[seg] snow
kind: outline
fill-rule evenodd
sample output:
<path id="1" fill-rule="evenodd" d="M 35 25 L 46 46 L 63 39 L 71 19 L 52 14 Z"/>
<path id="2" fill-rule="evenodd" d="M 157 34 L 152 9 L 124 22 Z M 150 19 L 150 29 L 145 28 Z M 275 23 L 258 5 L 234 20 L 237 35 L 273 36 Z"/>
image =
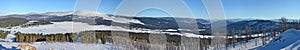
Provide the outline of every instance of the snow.
<path id="1" fill-rule="evenodd" d="M 206 38 L 213 38 L 213 36 L 207 35 L 203 36 L 205 35 L 198 35 L 190 33 L 183 33 L 183 36 L 189 37 L 193 37 Z"/>
<path id="2" fill-rule="evenodd" d="M 290 29 L 286 31 L 281 34 L 270 41 L 269 41 L 267 45 L 256 48 L 254 49 L 263 50 L 269 50 L 284 49 L 294 49 L 300 46 L 299 44 L 300 42 L 299 43 L 300 38 L 299 34 L 300 36 L 300 31 L 294 29 Z"/>
<path id="3" fill-rule="evenodd" d="M 300 40 L 298 40 L 298 41 L 292 44 L 285 48 L 282 49 L 291 50 L 298 50 L 299 47 L 300 49 Z"/>
<path id="4" fill-rule="evenodd" d="M 259 22 L 257 21 L 252 21 L 254 22 L 249 22 L 248 25 L 253 25 Z"/>
<path id="5" fill-rule="evenodd" d="M 14 40 L 16 36 L 14 35 L 16 32 L 11 31 L 7 36 L 5 39 L 1 39 L 0 37 L 0 42 L 13 42 L 13 40 Z M 0 28 L 0 30 L 1 30 L 1 29 Z"/>
<path id="6" fill-rule="evenodd" d="M 249 50 L 257 48 L 261 46 L 263 46 L 263 40 L 261 39 L 265 38 L 266 40 L 266 42 L 272 41 L 267 39 L 272 37 L 270 37 L 271 34 L 270 33 L 266 33 L 267 35 L 267 37 L 262 37 L 249 40 L 247 41 L 249 42 L 243 41 L 232 44 L 229 45 L 222 48 L 220 49 L 223 50 Z M 244 38 L 247 36 L 229 36 L 229 38 L 235 37 L 238 38 Z M 263 33 L 259 33 L 261 34 L 256 34 L 252 35 L 252 37 L 261 36 L 262 36 Z"/>
<path id="7" fill-rule="evenodd" d="M 86 44 L 78 43 L 62 42 L 50 43 L 42 42 L 26 43 L 22 43 L 6 42 L 0 42 L 0 46 L 1 45 L 3 46 L 1 47 L 0 48 L 9 48 L 16 47 L 20 44 L 28 44 L 32 46 L 34 46 L 38 49 L 36 50 L 47 50 L 51 49 L 58 50 L 116 50 L 115 45 L 114 47 L 112 43 L 100 44 Z"/>
<path id="8" fill-rule="evenodd" d="M 15 35 L 10 33 L 10 34 L 7 35 L 6 39 L 4 39 L 1 41 L 13 42 L 13 40 L 15 37 Z"/>
<path id="9" fill-rule="evenodd" d="M 246 41 L 236 43 L 228 46 L 225 47 L 227 48 L 221 48 L 224 50 L 226 49 L 231 50 L 247 50 L 252 49 L 256 47 L 258 47 L 262 45 L 262 39 L 261 38 L 258 38 L 254 39 L 248 41 L 250 42 L 244 42 Z"/>
<path id="10" fill-rule="evenodd" d="M 74 12 L 48 12 L 44 14 L 48 15 L 61 16 L 69 15 L 73 13 Z"/>
<path id="11" fill-rule="evenodd" d="M 15 27 L 12 29 L 0 28 L 0 30 L 11 31 L 26 33 L 37 33 L 50 34 L 63 33 L 78 32 L 84 31 L 95 30 L 105 30 L 120 31 L 132 32 L 141 33 L 170 33 L 168 32 L 161 32 L 161 30 L 134 30 L 126 29 L 118 26 L 114 26 L 98 25 L 90 25 L 86 23 L 76 22 L 72 22 L 68 21 L 70 22 L 52 22 L 53 24 L 46 25 L 42 25 L 29 27 Z M 180 33 L 176 33 L 177 35 L 181 35 Z"/>
<path id="12" fill-rule="evenodd" d="M 76 22 L 72 22 L 68 21 L 70 22 L 52 22 L 53 24 L 46 25 L 42 25 L 29 27 L 23 27 L 25 28 L 19 27 L 15 27 L 12 29 L 0 28 L 0 30 L 2 30 L 14 32 L 31 33 L 31 34 L 34 33 L 50 34 L 63 33 L 69 33 L 73 32 L 72 33 L 84 31 L 95 30 L 104 30 L 121 31 L 131 32 L 142 33 L 147 33 L 160 34 L 158 33 L 164 34 L 177 35 L 189 37 L 193 37 L 208 38 L 212 38 L 212 36 L 208 35 L 198 35 L 191 33 L 174 33 L 166 32 L 162 32 L 162 30 L 133 30 L 127 29 L 117 26 L 113 26 L 97 25 L 90 25 L 86 23 Z M 13 37 L 15 36 L 10 36 Z M 12 33 L 11 35 L 13 35 Z"/>
<path id="13" fill-rule="evenodd" d="M 98 25 L 90 25 L 86 23 L 76 22 L 52 22 L 53 24 L 46 25 L 42 25 L 29 27 L 24 27 L 26 28 L 19 27 L 12 29 L 10 29 L 0 28 L 0 30 L 13 31 L 25 33 L 41 33 L 46 34 L 61 33 L 77 32 L 83 31 L 94 30 L 117 30 L 115 29 L 120 30 L 125 30 L 125 28 L 120 27 L 116 26 L 112 26 Z"/>
<path id="14" fill-rule="evenodd" d="M 300 46 L 300 39 L 299 34 L 300 36 L 300 31 L 298 30 L 292 29 L 290 29 L 277 36 L 276 37 L 271 39 L 272 40 L 267 40 L 267 44 L 266 45 L 262 45 L 262 38 L 258 38 L 250 40 L 247 42 L 244 41 L 233 44 L 230 45 L 223 48 L 221 49 L 226 50 L 224 49 L 233 50 L 250 50 L 248 49 L 255 50 L 281 50 L 279 49 L 284 50 L 298 50 L 298 49 Z M 269 37 L 264 37 L 267 38 L 271 38 Z M 259 33 L 258 35 L 260 35 Z M 268 34 L 269 36 L 269 33 Z"/>
<path id="15" fill-rule="evenodd" d="M 44 13 L 47 15 L 51 15 L 60 16 L 69 15 L 73 14 L 86 17 L 91 17 L 96 16 L 103 17 L 103 19 L 110 20 L 115 22 L 124 23 L 132 23 L 145 24 L 139 21 L 140 20 L 125 18 L 113 16 L 108 16 L 107 14 L 95 11 L 85 10 L 78 10 L 80 11 L 68 12 L 54 12 Z"/>
<path id="16" fill-rule="evenodd" d="M 13 49 L 13 48 L 18 46 L 20 44 L 18 43 L 6 42 L 0 42 L 0 48 L 1 50 L 6 48 L 7 49 Z M 14 49 L 19 49 L 17 48 L 16 48 Z"/>

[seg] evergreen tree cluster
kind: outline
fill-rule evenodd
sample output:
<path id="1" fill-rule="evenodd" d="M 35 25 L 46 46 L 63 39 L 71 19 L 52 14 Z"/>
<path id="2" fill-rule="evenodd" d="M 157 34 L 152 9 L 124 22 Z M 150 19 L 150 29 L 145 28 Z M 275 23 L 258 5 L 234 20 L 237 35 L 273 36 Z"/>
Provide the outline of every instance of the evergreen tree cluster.
<path id="1" fill-rule="evenodd" d="M 15 41 L 18 42 L 34 42 L 39 41 L 54 42 L 75 42 L 77 40 L 77 36 L 79 36 L 75 33 L 71 33 L 61 34 L 60 33 L 56 34 L 51 34 L 43 35 L 42 33 L 38 34 L 29 34 L 18 32 L 16 33 L 16 37 Z"/>
<path id="2" fill-rule="evenodd" d="M 102 42 L 100 43 L 105 44 L 108 36 L 110 36 L 112 35 L 108 33 L 98 32 L 80 32 L 80 34 L 74 33 L 64 33 L 66 34 L 61 33 L 53 34 L 49 34 L 43 35 L 42 33 L 38 34 L 34 34 L 24 33 L 18 32 L 14 35 L 16 35 L 16 37 L 15 41 L 18 42 L 35 42 L 39 41 L 54 42 L 77 42 L 78 38 L 79 38 L 81 43 L 97 43 Z M 97 41 L 100 39 L 102 41 Z"/>
<path id="3" fill-rule="evenodd" d="M 4 31 L 0 30 L 0 37 L 1 39 L 5 39 L 10 32 L 11 31 Z"/>

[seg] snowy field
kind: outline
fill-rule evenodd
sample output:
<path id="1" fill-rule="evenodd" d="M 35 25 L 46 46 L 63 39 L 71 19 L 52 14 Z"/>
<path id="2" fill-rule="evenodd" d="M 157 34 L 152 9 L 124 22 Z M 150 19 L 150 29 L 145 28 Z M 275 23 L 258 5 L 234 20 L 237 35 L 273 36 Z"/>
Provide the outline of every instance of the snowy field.
<path id="1" fill-rule="evenodd" d="M 15 27 L 12 29 L 8 29 L 2 28 L 2 30 L 13 31 L 18 31 L 24 33 L 41 33 L 46 34 L 61 33 L 76 32 L 91 30 L 111 30 L 115 29 L 120 30 L 127 30 L 121 27 L 113 26 L 97 25 L 88 25 L 87 23 L 75 22 L 52 22 L 55 24 L 43 25 L 35 26 L 22 28 L 20 27 Z"/>
<path id="2" fill-rule="evenodd" d="M 257 48 L 254 49 L 263 50 L 274 50 L 278 49 L 289 50 L 298 50 L 298 49 L 300 46 L 300 40 L 299 42 L 300 38 L 300 31 L 298 30 L 292 29 L 290 29 L 286 31 L 281 34 L 273 39 L 274 40 L 269 41 L 268 44 L 264 45 L 265 46 L 261 46 Z"/>
<path id="3" fill-rule="evenodd" d="M 221 49 L 226 50 L 226 49 L 233 50 L 249 50 L 249 49 L 253 50 L 251 49 L 256 50 L 300 50 L 298 49 L 300 46 L 300 32 L 299 30 L 291 29 L 286 31 L 274 38 L 271 38 L 271 40 L 268 40 L 266 45 L 263 45 L 262 38 L 258 38 L 250 40 L 248 41 L 250 42 L 244 42 L 246 41 L 236 43 L 223 48 Z M 269 38 L 268 36 L 267 38 Z"/>
<path id="4" fill-rule="evenodd" d="M 118 26 L 114 26 L 98 25 L 90 25 L 86 23 L 77 22 L 73 22 L 69 21 L 71 22 L 51 22 L 54 24 L 44 25 L 34 26 L 28 27 L 24 27 L 24 28 L 17 26 L 18 27 L 13 27 L 13 29 L 0 28 L 0 30 L 10 31 L 14 32 L 31 33 L 31 34 L 34 33 L 50 34 L 63 33 L 74 33 L 83 31 L 98 30 L 104 30 L 121 31 L 132 32 L 149 33 L 154 33 L 152 34 L 159 33 L 163 33 L 173 35 L 177 35 L 189 37 L 193 37 L 206 38 L 211 38 L 214 36 L 206 35 L 198 35 L 190 33 L 174 33 L 166 32 L 162 32 L 162 30 L 132 30 L 124 28 Z"/>
<path id="5" fill-rule="evenodd" d="M 6 42 L 0 42 L 0 49 L 4 49 L 5 48 L 11 50 L 15 49 L 19 49 L 18 46 L 20 44 L 28 44 L 32 46 L 34 46 L 38 49 L 36 50 L 47 50 L 51 49 L 58 50 L 117 50 L 111 43 L 103 44 L 89 44 L 73 43 L 64 42 L 50 43 L 41 42 L 29 43 L 22 43 Z"/>
<path id="6" fill-rule="evenodd" d="M 39 33 L 48 34 L 65 33 L 72 33 L 70 32 L 74 33 L 83 31 L 98 30 L 106 30 L 121 31 L 132 32 L 149 33 L 163 33 L 173 35 L 178 35 L 187 37 L 191 37 L 208 38 L 213 38 L 213 36 L 209 35 L 198 35 L 191 33 L 175 33 L 165 32 L 161 32 L 164 30 L 132 30 L 124 28 L 118 26 L 114 26 L 98 25 L 90 25 L 86 23 L 77 22 L 73 22 L 69 21 L 71 22 L 51 22 L 54 24 L 44 25 L 34 26 L 22 28 L 20 27 L 15 27 L 12 29 L 0 28 L 0 30 L 4 30 L 8 31 L 19 32 L 17 31 L 24 33 Z M 231 37 L 240 38 L 244 38 L 247 36 L 230 36 L 227 38 L 233 38 Z M 262 36 L 262 34 L 255 34 L 253 35 L 251 36 L 253 37 Z M 168 31 L 170 30 L 165 30 Z M 266 33 L 269 34 L 271 33 Z M 225 37 L 224 35 L 223 37 Z"/>

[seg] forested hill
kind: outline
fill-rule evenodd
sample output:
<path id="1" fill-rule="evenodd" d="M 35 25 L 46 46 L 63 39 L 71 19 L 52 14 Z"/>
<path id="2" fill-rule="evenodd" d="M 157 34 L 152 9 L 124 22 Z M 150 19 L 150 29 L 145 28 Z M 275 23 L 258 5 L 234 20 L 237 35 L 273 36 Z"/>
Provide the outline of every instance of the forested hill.
<path id="1" fill-rule="evenodd" d="M 0 20 L 0 27 L 7 27 L 12 26 L 16 26 L 24 24 L 30 20 L 28 20 L 21 18 L 3 18 L 1 19 Z"/>

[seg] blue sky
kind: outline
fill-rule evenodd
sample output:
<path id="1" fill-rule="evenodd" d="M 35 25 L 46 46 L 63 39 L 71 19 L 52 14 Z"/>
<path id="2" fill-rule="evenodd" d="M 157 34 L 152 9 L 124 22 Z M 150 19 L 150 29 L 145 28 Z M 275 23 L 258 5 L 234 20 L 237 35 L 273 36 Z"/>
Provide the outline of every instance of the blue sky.
<path id="1" fill-rule="evenodd" d="M 275 19 L 284 16 L 288 18 L 295 18 L 300 19 L 300 0 L 222 0 L 222 2 L 226 17 L 229 18 L 249 18 L 268 19 Z M 76 0 L 0 0 L 0 15 L 15 14 L 21 14 L 34 12 L 38 13 L 49 12 L 57 12 L 74 11 Z M 195 16 L 198 18 L 209 18 L 207 15 L 206 10 L 202 3 L 201 4 L 201 0 L 184 0 L 184 3 L 186 3 L 188 7 L 189 7 L 193 14 Z M 114 13 L 115 10 L 122 0 L 102 0 L 102 3 L 98 6 L 100 6 L 98 11 L 101 12 L 110 14 Z M 166 15 L 158 11 L 147 11 L 149 12 L 144 12 L 145 16 L 149 15 L 150 16 L 162 16 Z"/>

